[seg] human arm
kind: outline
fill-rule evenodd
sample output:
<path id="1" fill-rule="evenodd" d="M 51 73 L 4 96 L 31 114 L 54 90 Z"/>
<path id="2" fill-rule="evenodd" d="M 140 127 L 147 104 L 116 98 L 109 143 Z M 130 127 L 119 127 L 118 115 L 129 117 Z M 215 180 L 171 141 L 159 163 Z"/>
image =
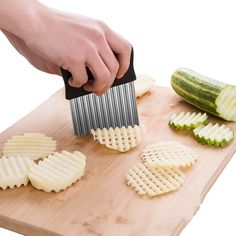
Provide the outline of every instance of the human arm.
<path id="1" fill-rule="evenodd" d="M 0 8 L 0 27 L 16 49 L 32 63 L 36 67 L 46 72 L 59 74 L 59 67 L 67 69 L 72 73 L 73 79 L 70 80 L 70 84 L 75 87 L 80 87 L 83 85 L 86 90 L 97 93 L 99 95 L 106 91 L 111 85 L 116 77 L 121 77 L 126 71 L 129 65 L 131 47 L 128 41 L 124 39 L 113 31 L 105 23 L 79 15 L 70 14 L 58 11 L 47 7 L 35 0 L 2 0 Z M 86 66 L 90 69 L 95 77 L 95 81 L 91 84 L 87 82 Z"/>

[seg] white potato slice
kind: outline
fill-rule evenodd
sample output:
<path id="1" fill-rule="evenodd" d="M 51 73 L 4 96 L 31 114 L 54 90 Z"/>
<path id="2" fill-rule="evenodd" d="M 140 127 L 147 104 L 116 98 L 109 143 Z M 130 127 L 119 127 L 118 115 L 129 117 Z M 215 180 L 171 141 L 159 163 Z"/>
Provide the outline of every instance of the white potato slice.
<path id="1" fill-rule="evenodd" d="M 31 183 L 36 189 L 46 191 L 44 192 L 49 192 L 53 191 L 58 192 L 67 188 L 81 178 L 84 174 L 86 162 L 86 157 L 80 152 L 76 151 L 72 153 L 66 151 L 62 151 L 61 153 L 57 152 L 39 161 L 39 163 L 31 167 L 28 175 Z"/>
<path id="2" fill-rule="evenodd" d="M 25 156 L 29 157 L 33 160 L 37 160 L 38 159 L 43 158 L 53 153 L 56 149 L 56 141 L 55 141 L 50 137 L 45 136 L 44 134 L 38 133 L 24 133 L 26 134 L 13 136 L 12 138 L 7 140 L 3 147 L 3 155 L 7 157 L 10 156 L 12 157 L 17 156 Z"/>
<path id="3" fill-rule="evenodd" d="M 25 186 L 28 184 L 29 180 L 28 175 L 27 175 L 30 168 L 34 163 L 30 158 L 26 157 L 18 157 L 20 156 L 12 157 L 8 157 L 3 156 L 0 160 L 0 187 L 4 190 L 8 187 L 10 188 L 19 187 L 23 185 Z"/>

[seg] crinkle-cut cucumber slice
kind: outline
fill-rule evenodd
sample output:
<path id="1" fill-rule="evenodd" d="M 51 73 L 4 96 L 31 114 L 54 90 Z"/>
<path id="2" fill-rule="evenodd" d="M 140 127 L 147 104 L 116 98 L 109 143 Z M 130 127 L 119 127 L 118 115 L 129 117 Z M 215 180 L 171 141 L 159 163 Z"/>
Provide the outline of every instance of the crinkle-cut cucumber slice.
<path id="1" fill-rule="evenodd" d="M 233 141 L 234 137 L 234 132 L 231 128 L 226 126 L 227 125 L 219 125 L 218 123 L 214 124 L 210 123 L 208 124 L 199 126 L 193 130 L 194 136 L 198 142 L 216 147 L 224 147 L 231 143 Z"/>
<path id="2" fill-rule="evenodd" d="M 176 113 L 172 115 L 169 122 L 169 126 L 172 128 L 180 130 L 186 130 L 193 129 L 200 125 L 203 125 L 207 119 L 208 117 L 208 116 L 205 112 L 204 114 L 200 112 L 199 113 L 193 112 L 194 113 L 188 112 L 182 112 L 180 113 Z"/>

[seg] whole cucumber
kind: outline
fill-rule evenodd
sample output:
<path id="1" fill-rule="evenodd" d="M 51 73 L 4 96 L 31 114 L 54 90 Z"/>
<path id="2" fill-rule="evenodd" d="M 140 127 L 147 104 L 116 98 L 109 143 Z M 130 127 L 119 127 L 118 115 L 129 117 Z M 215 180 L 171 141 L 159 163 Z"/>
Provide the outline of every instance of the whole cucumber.
<path id="1" fill-rule="evenodd" d="M 171 78 L 171 84 L 176 93 L 189 103 L 200 109 L 209 113 L 213 115 L 224 119 L 228 121 L 236 121 L 236 86 L 226 84 L 222 82 L 215 80 L 209 78 L 193 71 L 185 68 L 178 68 L 173 74 Z"/>

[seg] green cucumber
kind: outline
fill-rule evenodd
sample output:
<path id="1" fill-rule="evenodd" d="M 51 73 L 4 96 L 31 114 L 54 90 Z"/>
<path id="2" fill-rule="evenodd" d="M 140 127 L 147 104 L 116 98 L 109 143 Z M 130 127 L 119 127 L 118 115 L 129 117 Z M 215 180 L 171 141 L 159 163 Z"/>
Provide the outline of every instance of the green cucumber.
<path id="1" fill-rule="evenodd" d="M 231 143 L 233 141 L 234 137 L 234 133 L 232 129 L 224 125 L 224 124 L 220 126 L 218 123 L 214 124 L 210 123 L 208 124 L 199 126 L 193 130 L 194 136 L 197 141 L 203 144 L 205 144 L 216 147 L 224 147 Z"/>
<path id="2" fill-rule="evenodd" d="M 215 80 L 209 78 L 199 74 L 191 70 L 183 68 L 179 68 L 173 73 L 171 80 L 171 84 L 176 93 L 181 96 L 184 100 L 198 108 L 215 116 L 219 117 L 228 121 L 236 121 L 236 86 L 226 84 L 222 82 Z"/>
<path id="3" fill-rule="evenodd" d="M 186 130 L 193 129 L 200 125 L 204 124 L 208 117 L 206 113 L 203 114 L 199 112 L 200 113 L 192 112 L 194 113 L 188 112 L 182 112 L 180 113 L 176 113 L 172 115 L 169 121 L 169 126 L 174 129 L 181 130 Z"/>

